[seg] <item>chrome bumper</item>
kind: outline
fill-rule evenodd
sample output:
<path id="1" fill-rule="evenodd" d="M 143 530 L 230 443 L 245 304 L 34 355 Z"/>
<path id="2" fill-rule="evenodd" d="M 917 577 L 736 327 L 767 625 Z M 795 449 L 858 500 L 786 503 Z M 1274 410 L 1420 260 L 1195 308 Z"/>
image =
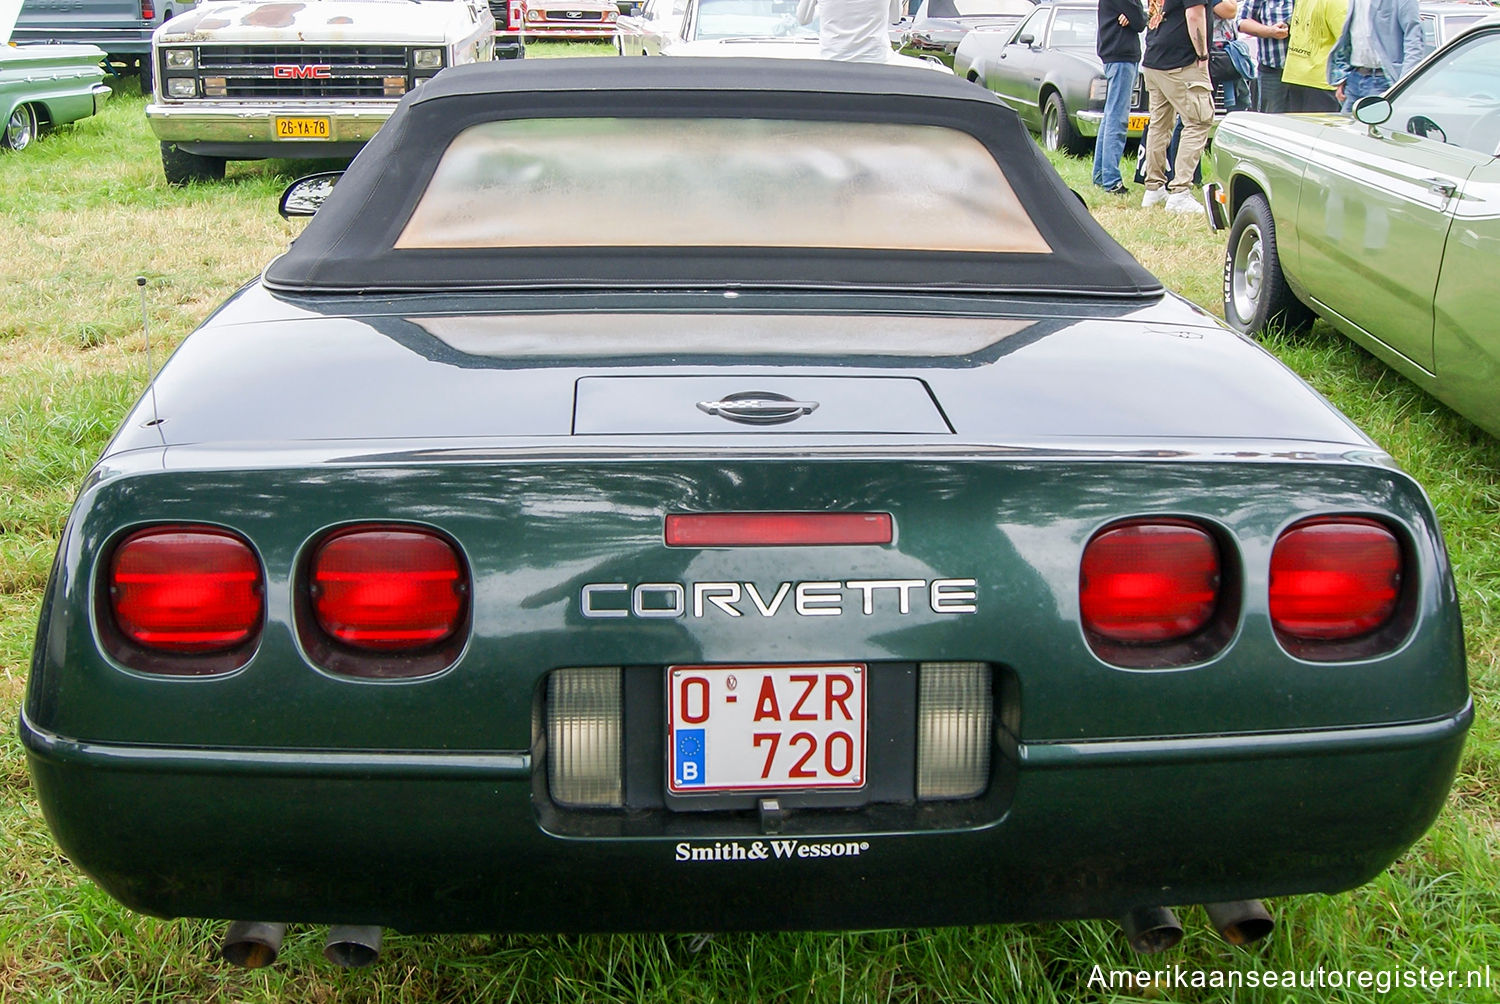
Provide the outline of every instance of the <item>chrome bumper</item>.
<path id="1" fill-rule="evenodd" d="M 1103 112 L 1094 110 L 1084 110 L 1077 112 L 1074 116 L 1075 127 L 1080 135 L 1090 137 L 1097 137 L 1103 118 Z M 1127 138 L 1139 139 L 1142 134 L 1142 130 L 1131 129 L 1127 127 L 1125 134 Z"/>
<path id="2" fill-rule="evenodd" d="M 1204 186 L 1202 193 L 1203 202 L 1211 231 L 1217 232 L 1226 229 L 1230 223 L 1223 187 L 1216 182 L 1212 182 Z"/>
<path id="3" fill-rule="evenodd" d="M 275 156 L 274 151 L 290 144 L 362 144 L 372 138 L 396 107 L 396 101 L 333 104 L 308 102 L 276 104 L 199 100 L 189 103 L 151 103 L 145 111 L 152 130 L 158 139 L 191 148 L 193 144 L 214 144 L 264 148 L 265 156 Z M 275 130 L 275 119 L 283 117 L 327 118 L 331 135 L 325 140 L 278 140 Z"/>

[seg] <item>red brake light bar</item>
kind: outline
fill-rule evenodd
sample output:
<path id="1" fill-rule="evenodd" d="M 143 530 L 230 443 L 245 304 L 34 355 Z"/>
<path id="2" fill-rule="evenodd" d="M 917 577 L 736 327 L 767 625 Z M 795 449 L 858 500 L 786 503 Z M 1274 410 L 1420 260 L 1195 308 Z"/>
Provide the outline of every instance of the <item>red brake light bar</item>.
<path id="1" fill-rule="evenodd" d="M 755 512 L 737 513 L 670 514 L 665 519 L 665 543 L 671 547 L 733 547 L 841 545 L 884 545 L 892 542 L 894 533 L 893 517 L 887 513 L 858 513 L 836 512 L 798 513 Z"/>

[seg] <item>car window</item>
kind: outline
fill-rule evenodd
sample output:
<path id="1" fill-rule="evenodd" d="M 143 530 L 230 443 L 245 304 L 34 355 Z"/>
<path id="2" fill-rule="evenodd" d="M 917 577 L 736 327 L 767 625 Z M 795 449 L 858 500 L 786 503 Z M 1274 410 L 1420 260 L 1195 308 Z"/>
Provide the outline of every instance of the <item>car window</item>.
<path id="1" fill-rule="evenodd" d="M 1393 113 L 1390 122 L 1393 128 L 1459 146 L 1493 157 L 1500 148 L 1500 33 L 1491 32 L 1471 39 L 1450 50 L 1436 63 L 1429 64 L 1392 96 Z"/>
<path id="2" fill-rule="evenodd" d="M 754 37 L 818 37 L 818 24 L 816 18 L 810 25 L 800 25 L 797 20 L 797 0 L 700 0 L 697 7 L 697 15 L 693 36 L 695 40 Z"/>
<path id="3" fill-rule="evenodd" d="M 1092 51 L 1096 50 L 1098 12 L 1091 8 L 1078 8 L 1058 8 L 1053 21 L 1050 45 L 1055 48 L 1082 48 Z"/>
<path id="4" fill-rule="evenodd" d="M 1038 38 L 1042 36 L 1049 10 L 1044 8 L 1035 11 L 1018 25 L 1013 35 L 1007 44 L 1015 43 L 1021 35 L 1029 33 Z"/>
<path id="5" fill-rule="evenodd" d="M 950 0 L 941 6 L 951 6 L 954 13 L 939 13 L 936 4 L 937 0 L 932 0 L 935 5 L 929 12 L 930 16 L 980 17 L 985 16 L 1016 16 L 1029 12 L 1033 6 L 1032 0 Z"/>
<path id="6" fill-rule="evenodd" d="M 971 134 L 942 126 L 895 123 L 793 121 L 761 119 L 601 118 L 507 120 L 478 124 L 461 131 L 447 147 L 394 248 L 703 247 L 706 238 L 716 247 L 844 248 L 1051 254 L 1050 249 L 991 153 Z M 657 189 L 675 192 L 673 211 L 665 213 L 638 193 Z"/>

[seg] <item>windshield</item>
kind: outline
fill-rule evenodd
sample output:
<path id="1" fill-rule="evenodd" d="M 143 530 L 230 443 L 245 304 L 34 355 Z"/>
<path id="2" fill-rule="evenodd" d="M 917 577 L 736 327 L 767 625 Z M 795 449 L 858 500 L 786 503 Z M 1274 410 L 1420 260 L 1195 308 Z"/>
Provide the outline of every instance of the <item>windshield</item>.
<path id="1" fill-rule="evenodd" d="M 797 38 L 817 38 L 819 30 L 817 19 L 807 26 L 797 23 L 797 0 L 700 0 L 692 40 L 705 40 L 752 37 Z"/>

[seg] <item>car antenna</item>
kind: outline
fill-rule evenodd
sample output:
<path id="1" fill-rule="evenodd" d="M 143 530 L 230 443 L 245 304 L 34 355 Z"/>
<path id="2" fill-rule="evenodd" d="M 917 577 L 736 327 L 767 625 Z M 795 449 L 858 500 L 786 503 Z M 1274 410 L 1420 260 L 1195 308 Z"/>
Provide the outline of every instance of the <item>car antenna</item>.
<path id="1" fill-rule="evenodd" d="M 155 370 L 152 352 L 146 296 L 147 277 L 138 274 L 136 280 L 140 293 L 141 309 L 148 370 L 148 391 L 151 401 L 152 419 L 147 425 L 157 428 L 161 425 L 155 387 Z"/>

